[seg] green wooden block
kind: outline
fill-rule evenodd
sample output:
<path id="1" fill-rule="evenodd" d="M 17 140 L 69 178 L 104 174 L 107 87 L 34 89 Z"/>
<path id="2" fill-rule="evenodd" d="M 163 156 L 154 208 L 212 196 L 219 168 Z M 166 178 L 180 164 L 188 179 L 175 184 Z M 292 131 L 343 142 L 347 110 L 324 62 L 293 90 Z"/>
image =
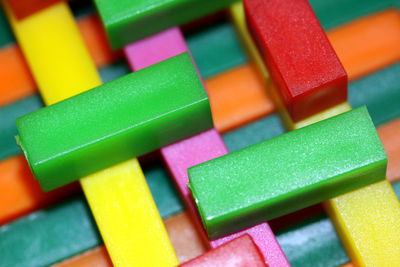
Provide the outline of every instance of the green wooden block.
<path id="1" fill-rule="evenodd" d="M 195 68 L 188 53 L 184 53 L 177 56 L 130 74 L 68 99 L 46 107 L 17 119 L 16 123 L 19 133 L 19 141 L 34 175 L 39 181 L 44 190 L 48 191 L 69 183 L 80 178 L 128 159 L 139 156 L 212 127 L 212 121 L 209 101 Z"/>
<path id="2" fill-rule="evenodd" d="M 210 238 L 214 239 L 240 230 L 273 218 L 278 217 L 336 196 L 384 179 L 386 171 L 387 157 L 371 120 L 365 107 L 361 107 L 337 116 L 279 136 L 246 148 L 189 168 L 188 172 L 190 181 L 188 185 L 192 193 L 204 225 Z"/>
<path id="3" fill-rule="evenodd" d="M 111 47 L 115 49 L 119 48 L 132 42 L 169 28 L 173 26 L 180 25 L 191 21 L 224 8 L 238 0 L 220 0 L 216 1 L 212 0 L 137 0 L 133 1 L 129 0 L 94 0 L 95 4 L 105 27 Z"/>
<path id="4" fill-rule="evenodd" d="M 0 266 L 47 266 L 95 247 L 101 244 L 102 240 L 88 207 L 83 197 L 75 197 L 65 202 L 46 209 L 34 212 L 14 222 L 0 227 L 0 253 L 1 255 Z"/>
<path id="5" fill-rule="evenodd" d="M 17 127 L 15 121 L 17 118 L 44 107 L 41 97 L 37 94 L 34 95 L 0 108 L 0 160 L 19 154 L 21 150 L 16 143 L 15 137 L 18 133 Z M 107 66 L 98 70 L 104 83 L 113 80 L 131 72 L 128 65 L 124 60 Z"/>
<path id="6" fill-rule="evenodd" d="M 16 143 L 15 137 L 18 133 L 16 123 L 15 125 L 15 120 L 19 117 L 41 108 L 44 106 L 42 101 L 39 95 L 34 95 L 11 104 L 0 108 L 0 161 L 7 158 L 16 155 L 22 152 Z"/>
<path id="7" fill-rule="evenodd" d="M 271 115 L 253 122 L 234 130 L 222 135 L 223 140 L 227 147 L 230 152 L 234 152 L 235 151 L 274 137 L 278 136 L 286 132 L 284 127 L 280 118 L 277 114 L 271 114 Z"/>
<path id="8" fill-rule="evenodd" d="M 322 26 L 324 30 L 328 30 L 351 21 L 363 16 L 375 13 L 382 10 L 394 7 L 400 8 L 400 1 L 396 0 L 309 0 L 309 2 L 312 7 Z"/>
<path id="9" fill-rule="evenodd" d="M 143 171 L 147 182 L 161 217 L 164 218 L 171 216 L 184 210 L 184 207 L 176 190 L 166 170 L 162 165 L 162 164 L 157 162 L 148 166 L 143 166 Z"/>
<path id="10" fill-rule="evenodd" d="M 195 32 L 189 34 L 185 36 L 186 41 L 189 48 L 203 78 L 205 79 L 240 65 L 244 64 L 249 61 L 232 24 L 226 21 L 223 21 Z"/>
<path id="11" fill-rule="evenodd" d="M 292 267 L 336 267 L 349 262 L 349 257 L 345 251 L 332 223 L 328 217 L 324 214 L 321 214 L 304 221 L 276 234 L 276 237 L 283 251 Z"/>
<path id="12" fill-rule="evenodd" d="M 373 121 L 376 126 L 383 124 L 399 117 L 400 117 L 400 63 L 391 66 L 349 84 L 348 91 L 348 101 L 352 107 L 358 107 L 362 105 L 366 105 Z"/>

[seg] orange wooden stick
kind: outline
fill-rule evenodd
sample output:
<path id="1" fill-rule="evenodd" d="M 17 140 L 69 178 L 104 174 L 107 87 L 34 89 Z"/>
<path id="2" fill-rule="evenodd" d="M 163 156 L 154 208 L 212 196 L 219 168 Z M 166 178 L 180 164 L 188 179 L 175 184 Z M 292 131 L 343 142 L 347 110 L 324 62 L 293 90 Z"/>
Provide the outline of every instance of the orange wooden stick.
<path id="1" fill-rule="evenodd" d="M 400 134 L 399 136 L 400 130 L 400 118 L 383 125 L 378 128 L 377 131 L 388 157 L 387 178 L 392 183 L 400 180 Z"/>
<path id="2" fill-rule="evenodd" d="M 88 266 L 105 267 L 112 267 L 113 265 L 110 258 L 105 246 L 100 246 L 93 249 L 87 251 L 83 253 L 70 258 L 63 261 L 57 264 L 53 265 L 53 267 L 84 267 Z"/>
<path id="3" fill-rule="evenodd" d="M 91 55 L 97 67 L 101 67 L 114 62 L 119 59 L 123 57 L 122 50 L 112 51 L 109 45 L 104 29 L 98 16 L 94 15 L 90 15 L 82 18 L 77 21 L 78 27 L 86 44 Z"/>
<path id="4" fill-rule="evenodd" d="M 209 79 L 205 82 L 208 90 L 214 123 L 217 130 L 222 133 L 233 129 L 252 121 L 267 115 L 274 111 L 273 103 L 267 95 L 264 83 L 260 77 L 255 66 L 248 64 L 236 68 Z"/>
<path id="5" fill-rule="evenodd" d="M 353 21 L 348 24 L 335 29 L 328 32 L 328 37 L 331 43 L 347 72 L 350 81 L 354 80 L 400 60 L 400 12 L 396 9 L 384 11 Z"/>
<path id="6" fill-rule="evenodd" d="M 33 79 L 25 60 L 19 48 L 16 44 L 14 44 L 0 50 L 0 106 L 16 101 L 37 92 L 37 86 Z M 122 58 L 122 51 L 117 51 L 113 52 L 110 48 L 104 31 L 101 23 L 98 17 L 94 15 L 86 16 L 78 20 L 78 26 L 83 38 L 94 61 L 97 67 L 101 67 Z"/>
<path id="7" fill-rule="evenodd" d="M 0 225 L 27 214 L 35 210 L 48 206 L 76 193 L 80 191 L 79 183 L 74 183 L 62 188 L 46 193 L 43 192 L 37 180 L 33 176 L 27 163 L 23 155 L 19 155 L 0 162 L 0 215 Z"/>
<path id="8" fill-rule="evenodd" d="M 32 76 L 25 60 L 19 47 L 15 45 L 11 45 L 0 50 L 0 106 L 7 104 L 30 95 L 31 94 L 36 91 L 36 86 Z"/>
<path id="9" fill-rule="evenodd" d="M 201 229 L 198 229 L 192 218 L 190 213 L 186 212 L 182 212 L 163 220 L 169 237 L 178 258 L 179 262 L 185 262 L 198 256 L 204 253 L 208 250 L 208 246 L 204 242 L 204 240 L 202 236 Z"/>

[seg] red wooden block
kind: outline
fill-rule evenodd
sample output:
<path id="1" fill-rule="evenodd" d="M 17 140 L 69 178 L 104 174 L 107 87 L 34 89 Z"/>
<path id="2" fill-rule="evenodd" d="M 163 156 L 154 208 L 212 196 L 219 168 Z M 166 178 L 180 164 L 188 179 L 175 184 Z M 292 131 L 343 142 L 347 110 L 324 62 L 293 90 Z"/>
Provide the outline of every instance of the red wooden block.
<path id="1" fill-rule="evenodd" d="M 295 122 L 301 120 L 325 109 L 343 102 L 347 99 L 347 74 L 338 58 L 307 0 L 244 0 L 244 5 L 248 28 L 256 44 L 285 107 Z"/>
<path id="2" fill-rule="evenodd" d="M 66 0 L 8 0 L 10 6 L 13 12 L 17 19 L 22 19 L 39 11 L 56 3 L 68 1 Z"/>
<path id="3" fill-rule="evenodd" d="M 246 234 L 204 254 L 181 265 L 187 267 L 203 266 L 224 267 L 232 266 L 239 267 L 246 267 L 250 266 L 255 267 L 263 267 L 267 266 L 258 248 L 253 241 L 250 236 Z"/>

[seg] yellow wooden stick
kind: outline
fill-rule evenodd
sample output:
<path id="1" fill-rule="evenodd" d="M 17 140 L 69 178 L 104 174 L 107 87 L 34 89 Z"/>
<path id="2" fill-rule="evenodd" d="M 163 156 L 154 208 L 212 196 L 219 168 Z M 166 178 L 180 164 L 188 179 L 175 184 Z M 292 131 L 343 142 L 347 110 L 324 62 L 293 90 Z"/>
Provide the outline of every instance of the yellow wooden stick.
<path id="1" fill-rule="evenodd" d="M 307 118 L 296 123 L 291 122 L 291 130 L 293 130 L 301 128 L 314 123 L 334 116 L 350 110 L 352 109 L 349 103 L 347 101 L 340 104 L 325 110 L 321 112 Z"/>
<path id="2" fill-rule="evenodd" d="M 354 266 L 399 266 L 400 262 L 400 204 L 389 182 L 385 180 L 380 182 L 329 200 L 324 203 L 325 208 L 333 222 L 346 249 Z"/>
<path id="3" fill-rule="evenodd" d="M 11 13 L 9 6 L 5 5 L 11 25 L 16 37 L 30 68 L 46 105 L 50 105 L 97 86 L 101 84 L 101 80 L 93 61 L 86 47 L 77 27 L 73 16 L 69 8 L 66 3 L 59 3 L 32 15 L 22 20 L 17 21 Z"/>
<path id="4" fill-rule="evenodd" d="M 174 266 L 179 264 L 159 214 L 145 180 L 139 164 L 136 159 L 115 166 L 81 179 L 81 183 L 111 258 L 115 266 Z M 66 3 L 60 3 L 37 13 L 21 21 L 15 20 L 8 7 L 6 9 L 14 32 L 36 80 L 41 94 L 47 105 L 66 99 L 101 84 L 101 79 L 80 35 L 69 7 Z"/>
<path id="5" fill-rule="evenodd" d="M 238 2 L 234 4 L 229 8 L 229 13 L 232 21 L 247 51 L 251 58 L 256 64 L 261 73 L 265 79 L 269 79 L 269 75 L 261 57 L 247 29 L 245 18 L 244 10 L 242 2 Z"/>
<path id="6" fill-rule="evenodd" d="M 179 264 L 171 246 L 161 218 L 154 202 L 139 164 L 137 160 L 133 159 L 84 178 L 81 181 L 85 193 L 113 262 L 116 266 L 171 266 Z M 139 258 L 146 258 L 146 264 Z M 131 216 L 126 216 L 128 211 Z"/>

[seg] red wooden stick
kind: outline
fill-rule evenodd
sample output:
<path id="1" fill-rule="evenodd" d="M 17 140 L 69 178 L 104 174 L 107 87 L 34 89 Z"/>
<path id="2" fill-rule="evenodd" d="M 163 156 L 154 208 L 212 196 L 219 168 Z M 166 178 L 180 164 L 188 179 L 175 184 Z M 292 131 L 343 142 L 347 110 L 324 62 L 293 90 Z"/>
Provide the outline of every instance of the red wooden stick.
<path id="1" fill-rule="evenodd" d="M 343 102 L 347 99 L 347 75 L 312 9 L 307 0 L 245 0 L 244 5 L 249 30 L 256 43 L 284 105 L 292 118 L 296 122 L 325 109 Z"/>

